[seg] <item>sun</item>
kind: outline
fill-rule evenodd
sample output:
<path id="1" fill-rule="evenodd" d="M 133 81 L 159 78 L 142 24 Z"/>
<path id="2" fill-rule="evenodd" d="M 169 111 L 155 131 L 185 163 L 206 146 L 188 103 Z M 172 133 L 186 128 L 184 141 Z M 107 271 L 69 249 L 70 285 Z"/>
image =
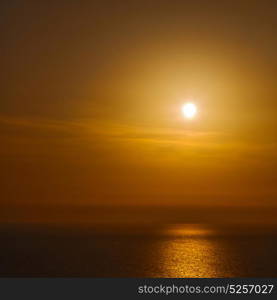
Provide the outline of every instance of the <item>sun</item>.
<path id="1" fill-rule="evenodd" d="M 182 112 L 185 118 L 189 119 L 193 119 L 196 116 L 197 112 L 197 107 L 194 103 L 190 102 L 185 103 L 182 107 Z"/>

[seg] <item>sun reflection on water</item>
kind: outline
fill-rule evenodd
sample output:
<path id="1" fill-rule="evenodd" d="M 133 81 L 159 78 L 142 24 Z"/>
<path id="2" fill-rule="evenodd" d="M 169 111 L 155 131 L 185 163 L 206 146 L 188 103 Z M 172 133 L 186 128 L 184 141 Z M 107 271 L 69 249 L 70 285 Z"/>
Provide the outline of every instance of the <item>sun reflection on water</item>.
<path id="1" fill-rule="evenodd" d="M 169 228 L 164 231 L 164 235 L 171 235 L 170 239 L 166 240 L 161 251 L 161 260 L 160 260 L 163 277 L 218 277 L 221 275 L 220 266 L 222 262 L 221 259 L 222 249 L 218 249 L 216 241 L 212 238 L 214 231 L 201 225 L 176 225 Z"/>
<path id="2" fill-rule="evenodd" d="M 186 237 L 195 236 L 210 236 L 214 234 L 215 233 L 213 229 L 207 227 L 207 226 L 196 224 L 174 224 L 176 225 L 171 225 L 171 226 L 164 230 L 164 234 L 172 236 L 182 236 Z"/>

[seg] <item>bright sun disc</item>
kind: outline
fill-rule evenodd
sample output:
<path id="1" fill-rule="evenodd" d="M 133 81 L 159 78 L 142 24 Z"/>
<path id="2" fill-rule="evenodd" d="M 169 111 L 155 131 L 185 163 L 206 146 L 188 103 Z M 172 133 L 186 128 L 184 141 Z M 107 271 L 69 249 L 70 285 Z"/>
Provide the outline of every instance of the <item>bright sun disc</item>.
<path id="1" fill-rule="evenodd" d="M 196 115 L 197 111 L 197 108 L 195 104 L 191 103 L 187 103 L 183 105 L 182 110 L 184 117 L 189 118 L 187 119 L 191 119 Z"/>

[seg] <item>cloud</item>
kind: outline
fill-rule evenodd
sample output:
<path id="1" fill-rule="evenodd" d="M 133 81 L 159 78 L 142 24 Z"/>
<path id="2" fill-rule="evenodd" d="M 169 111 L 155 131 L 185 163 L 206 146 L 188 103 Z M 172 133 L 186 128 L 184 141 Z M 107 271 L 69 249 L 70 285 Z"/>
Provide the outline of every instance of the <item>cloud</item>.
<path id="1" fill-rule="evenodd" d="M 32 118 L 23 118 L 0 116 L 1 129 L 0 133 L 3 143 L 26 144 L 43 143 L 47 140 L 50 144 L 56 142 L 60 144 L 69 145 L 87 144 L 91 148 L 95 148 L 99 147 L 103 149 L 117 145 L 124 148 L 129 147 L 137 148 L 138 152 L 151 148 L 152 153 L 156 149 L 171 149 L 175 154 L 184 155 L 192 152 L 194 156 L 205 157 L 223 157 L 228 154 L 231 158 L 238 154 L 248 156 L 248 159 L 261 155 L 266 156 L 266 153 L 271 156 L 275 157 L 276 142 L 272 141 L 268 142 L 264 140 L 250 139 L 244 139 L 244 134 L 228 132 L 196 130 L 186 130 L 177 127 L 173 128 L 167 127 L 153 127 L 122 123 L 96 119 L 60 120 Z"/>

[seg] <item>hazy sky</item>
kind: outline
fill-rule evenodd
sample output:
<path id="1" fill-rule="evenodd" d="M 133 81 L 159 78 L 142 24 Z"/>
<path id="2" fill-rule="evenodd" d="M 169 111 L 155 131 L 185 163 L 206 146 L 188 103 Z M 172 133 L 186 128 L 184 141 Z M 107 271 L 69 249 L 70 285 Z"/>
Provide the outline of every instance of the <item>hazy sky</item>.
<path id="1" fill-rule="evenodd" d="M 233 205 L 276 205 L 277 132 L 277 87 L 276 83 L 277 73 L 277 34 L 276 1 L 172 1 L 0 1 L 0 63 L 1 67 L 0 128 L 0 156 L 1 204 L 75 203 L 86 204 L 175 204 L 190 205 L 196 203 Z M 181 113 L 181 104 L 191 97 L 198 106 L 199 112 L 196 119 L 189 121 L 184 120 Z"/>

